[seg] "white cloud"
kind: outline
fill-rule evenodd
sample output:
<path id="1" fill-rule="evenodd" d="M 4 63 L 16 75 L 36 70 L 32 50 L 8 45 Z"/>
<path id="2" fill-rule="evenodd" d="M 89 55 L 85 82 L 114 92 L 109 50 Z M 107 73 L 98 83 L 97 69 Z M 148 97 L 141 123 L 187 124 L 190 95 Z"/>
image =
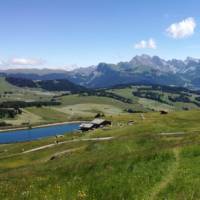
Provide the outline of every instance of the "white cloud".
<path id="1" fill-rule="evenodd" d="M 0 70 L 13 69 L 33 69 L 31 68 L 38 69 L 45 69 L 60 70 L 71 71 L 80 67 L 75 64 L 70 64 L 61 66 L 49 65 L 47 66 L 45 61 L 42 59 L 32 58 L 14 57 L 6 60 L 0 59 Z"/>
<path id="2" fill-rule="evenodd" d="M 147 40 L 141 40 L 140 42 L 136 43 L 134 47 L 136 48 L 134 49 L 156 49 L 157 47 L 156 43 L 154 39 L 150 38 L 150 39 L 146 41 Z"/>
<path id="3" fill-rule="evenodd" d="M 157 48 L 156 43 L 153 39 L 149 39 L 148 43 L 147 44 L 147 48 L 156 49 Z"/>
<path id="4" fill-rule="evenodd" d="M 44 64 L 44 60 L 40 59 L 30 58 L 13 58 L 9 59 L 9 60 L 5 62 L 5 64 L 10 65 L 15 65 L 19 66 L 17 65 L 26 66 L 33 66 L 42 65 Z"/>
<path id="5" fill-rule="evenodd" d="M 0 69 L 7 69 L 24 68 L 41 68 L 45 63 L 45 61 L 41 59 L 34 58 L 30 58 L 14 57 L 12 58 L 11 58 L 7 60 L 0 60 Z"/>
<path id="6" fill-rule="evenodd" d="M 171 37 L 177 39 L 185 38 L 190 36 L 194 34 L 194 31 L 196 26 L 196 22 L 195 22 L 194 18 L 190 17 L 188 18 L 187 18 L 180 22 L 171 24 L 166 30 L 167 34 Z"/>

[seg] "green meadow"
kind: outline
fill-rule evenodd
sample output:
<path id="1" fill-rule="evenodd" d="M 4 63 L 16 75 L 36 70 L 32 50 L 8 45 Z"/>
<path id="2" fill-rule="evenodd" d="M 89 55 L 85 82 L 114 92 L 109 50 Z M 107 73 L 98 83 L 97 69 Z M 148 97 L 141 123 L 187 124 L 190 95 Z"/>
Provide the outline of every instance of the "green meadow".
<path id="1" fill-rule="evenodd" d="M 91 120 L 98 113 L 103 113 L 107 116 L 112 116 L 125 115 L 129 112 L 148 112 L 164 110 L 169 111 L 193 110 L 199 108 L 198 100 L 195 99 L 200 96 L 195 93 L 180 91 L 173 91 L 173 87 L 169 91 L 165 88 L 153 88 L 153 86 L 131 86 L 125 86 L 121 88 L 116 88 L 105 90 L 105 92 L 109 92 L 123 98 L 131 100 L 131 102 L 125 102 L 119 99 L 112 97 L 101 96 L 89 95 L 73 94 L 65 95 L 61 92 L 49 92 L 36 88 L 32 89 L 24 87 L 24 88 L 17 87 L 8 83 L 3 77 L 0 77 L 0 102 L 11 101 L 24 101 L 28 102 L 41 101 L 50 101 L 54 100 L 60 102 L 62 105 L 54 106 L 30 107 L 22 109 L 22 114 L 17 116 L 13 119 L 2 119 L 0 120 L 17 127 L 28 123 L 33 126 L 43 124 L 71 121 Z M 133 93 L 139 91 L 141 96 L 136 95 Z M 175 98 L 175 101 L 172 101 L 168 98 Z M 156 95 L 159 99 L 154 99 Z"/>
<path id="2" fill-rule="evenodd" d="M 169 97 L 179 97 L 181 93 L 171 93 L 158 90 L 151 90 L 146 86 L 134 86 L 109 90 L 108 91 L 132 100 L 128 103 L 109 97 L 101 96 L 91 96 L 76 94 L 63 95 L 59 92 L 55 93 L 44 91 L 18 88 L 7 83 L 0 77 L 1 88 L 0 86 L 1 101 L 18 100 L 23 99 L 27 101 L 48 101 L 58 95 L 56 99 L 62 105 L 54 106 L 28 107 L 22 109 L 22 114 L 17 115 L 14 119 L 4 118 L 3 120 L 14 127 L 19 127 L 26 123 L 37 125 L 71 121 L 92 120 L 97 113 L 103 113 L 106 119 L 112 120 L 112 126 L 82 133 L 66 134 L 60 138 L 51 137 L 39 140 L 14 144 L 0 144 L 0 199 L 13 200 L 23 199 L 72 200 L 123 200 L 142 200 L 158 200 L 162 199 L 179 200 L 185 199 L 189 200 L 200 199 L 200 180 L 199 176 L 200 152 L 199 142 L 200 138 L 200 111 L 195 103 L 197 95 L 192 93 L 185 94 L 191 102 L 181 102 L 182 100 L 175 102 L 170 101 Z M 153 96 L 140 97 L 133 94 L 140 88 L 141 95 L 154 94 L 162 94 L 158 101 L 151 99 Z M 160 115 L 160 110 L 170 111 L 165 115 Z M 133 113 L 127 113 L 130 109 Z"/>
<path id="3" fill-rule="evenodd" d="M 54 143 L 53 137 L 36 141 L 14 144 L 0 145 L 0 199 L 61 199 L 65 200 L 84 199 L 94 200 L 105 199 L 168 199 L 172 200 L 183 199 L 200 199 L 200 181 L 199 177 L 200 149 L 199 144 L 200 134 L 200 111 L 194 110 L 192 111 L 186 111 L 172 112 L 166 115 L 162 115 L 159 113 L 145 113 L 143 118 L 138 114 L 124 114 L 113 116 L 107 116 L 114 122 L 112 126 L 105 129 L 101 129 L 90 131 L 86 133 L 67 134 L 60 139 L 60 143 L 51 147 L 32 152 L 22 153 L 32 149 Z M 102 141 L 96 139 L 92 141 L 91 138 L 101 138 L 112 137 L 111 139 Z M 131 120 L 135 121 L 133 125 L 127 123 Z"/>

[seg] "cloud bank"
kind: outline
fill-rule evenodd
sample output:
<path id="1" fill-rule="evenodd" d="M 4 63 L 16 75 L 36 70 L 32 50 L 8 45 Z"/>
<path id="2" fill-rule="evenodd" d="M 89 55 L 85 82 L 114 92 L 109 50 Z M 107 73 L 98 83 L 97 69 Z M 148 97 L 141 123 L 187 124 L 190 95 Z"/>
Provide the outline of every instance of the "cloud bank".
<path id="1" fill-rule="evenodd" d="M 45 64 L 45 61 L 41 59 L 33 58 L 22 58 L 14 57 L 12 58 L 11 58 L 7 60 L 1 60 L 0 63 L 1 69 L 8 68 L 23 68 L 21 67 L 26 68 L 35 67 L 39 67 Z"/>
<path id="2" fill-rule="evenodd" d="M 36 59 L 32 58 L 34 59 L 28 58 L 12 58 L 5 62 L 7 65 L 21 65 L 25 66 L 23 65 L 33 66 L 42 65 L 44 64 L 44 60 L 40 59 Z"/>

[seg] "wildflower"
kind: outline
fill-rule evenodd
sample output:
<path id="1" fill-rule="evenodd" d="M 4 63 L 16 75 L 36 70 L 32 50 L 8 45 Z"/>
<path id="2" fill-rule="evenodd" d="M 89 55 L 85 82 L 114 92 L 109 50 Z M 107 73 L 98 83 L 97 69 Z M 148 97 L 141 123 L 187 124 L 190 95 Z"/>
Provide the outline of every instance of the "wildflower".
<path id="1" fill-rule="evenodd" d="M 78 191 L 78 195 L 77 196 L 79 200 L 83 200 L 86 199 L 86 195 L 87 196 L 85 192 L 83 191 Z"/>

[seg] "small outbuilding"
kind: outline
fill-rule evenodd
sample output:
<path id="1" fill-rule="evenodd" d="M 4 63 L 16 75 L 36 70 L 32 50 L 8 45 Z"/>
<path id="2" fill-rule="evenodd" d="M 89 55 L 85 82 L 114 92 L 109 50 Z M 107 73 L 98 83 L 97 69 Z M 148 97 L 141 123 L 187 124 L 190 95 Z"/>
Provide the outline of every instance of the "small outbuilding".
<path id="1" fill-rule="evenodd" d="M 161 109 L 160 114 L 168 114 L 168 112 L 164 110 L 162 110 Z"/>

